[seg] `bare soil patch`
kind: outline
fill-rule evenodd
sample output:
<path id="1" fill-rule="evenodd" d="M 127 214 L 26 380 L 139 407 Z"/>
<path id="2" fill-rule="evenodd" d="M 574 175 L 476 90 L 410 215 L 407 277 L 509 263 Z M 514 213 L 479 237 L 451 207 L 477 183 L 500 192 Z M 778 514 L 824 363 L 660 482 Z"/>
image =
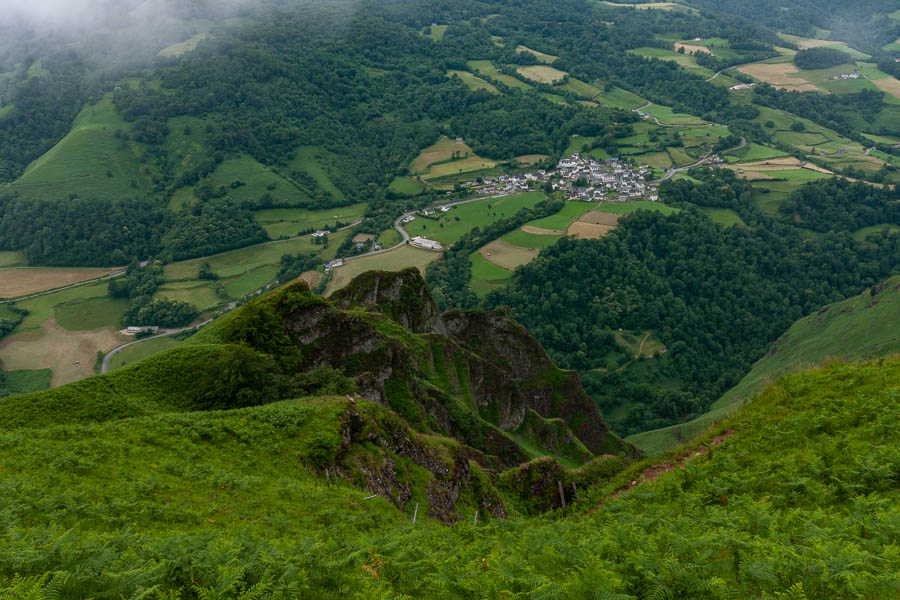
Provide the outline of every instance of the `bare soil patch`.
<path id="1" fill-rule="evenodd" d="M 111 327 L 75 332 L 66 330 L 56 324 L 55 319 L 50 319 L 41 326 L 40 330 L 12 336 L 0 342 L 0 356 L 5 370 L 34 369 L 50 368 L 53 373 L 50 386 L 55 387 L 91 376 L 98 351 L 105 353 L 129 340 L 120 335 Z"/>
<path id="2" fill-rule="evenodd" d="M 318 285 L 321 280 L 323 276 L 319 271 L 312 270 L 304 272 L 299 277 L 308 284 L 310 288 L 314 288 Z"/>
<path id="3" fill-rule="evenodd" d="M 577 221 L 590 224 L 606 225 L 613 226 L 617 225 L 622 215 L 614 213 L 609 213 L 597 211 L 590 211 L 578 217 Z"/>
<path id="4" fill-rule="evenodd" d="M 803 79 L 790 76 L 800 72 L 793 63 L 777 63 L 773 64 L 763 63 L 754 63 L 738 67 L 738 70 L 770 84 L 777 88 L 798 91 L 821 91 L 817 87 Z"/>
<path id="5" fill-rule="evenodd" d="M 363 242 L 375 239 L 376 235 L 365 233 L 358 233 L 352 238 L 352 242 L 357 243 Z"/>
<path id="6" fill-rule="evenodd" d="M 12 298 L 66 286 L 106 275 L 114 271 L 109 269 L 86 269 L 70 268 L 66 269 L 44 268 L 9 268 L 0 270 L 0 297 Z"/>
<path id="7" fill-rule="evenodd" d="M 498 239 L 484 246 L 478 250 L 479 254 L 488 261 L 499 266 L 509 270 L 513 270 L 517 267 L 531 262 L 539 253 L 539 249 L 530 249 L 510 244 L 500 239 Z"/>
<path id="8" fill-rule="evenodd" d="M 576 221 L 570 225 L 567 231 L 567 235 L 573 235 L 579 239 L 597 239 L 603 237 L 617 227 L 614 226 L 598 224 Z"/>

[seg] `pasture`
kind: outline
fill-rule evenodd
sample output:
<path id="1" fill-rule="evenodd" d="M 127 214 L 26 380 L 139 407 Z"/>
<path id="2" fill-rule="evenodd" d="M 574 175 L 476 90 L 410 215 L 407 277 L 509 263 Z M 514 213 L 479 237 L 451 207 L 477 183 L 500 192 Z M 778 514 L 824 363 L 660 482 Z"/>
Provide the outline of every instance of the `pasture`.
<path id="1" fill-rule="evenodd" d="M 811 38 L 807 38 L 783 33 L 779 33 L 778 36 L 785 40 L 794 44 L 801 50 L 814 47 L 827 46 L 848 53 L 855 59 L 866 59 L 871 57 L 869 55 L 858 51 L 848 46 L 845 42 L 837 41 L 833 41 Z"/>
<path id="2" fill-rule="evenodd" d="M 174 346 L 180 342 L 172 336 L 165 336 L 144 341 L 124 349 L 114 355 L 110 360 L 109 369 L 113 370 L 133 363 Z"/>
<path id="3" fill-rule="evenodd" d="M 727 227 L 734 225 L 746 226 L 743 221 L 737 213 L 730 209 L 719 208 L 701 207 L 700 210 L 711 218 L 714 222 Z"/>
<path id="4" fill-rule="evenodd" d="M 620 213 L 604 212 L 593 210 L 580 216 L 576 221 L 583 223 L 609 226 L 613 227 L 617 226 L 622 215 Z"/>
<path id="5" fill-rule="evenodd" d="M 635 202 L 601 202 L 597 208 L 597 212 L 613 213 L 622 215 L 629 214 L 638 210 L 648 210 L 660 212 L 665 215 L 669 215 L 680 211 L 679 209 L 666 205 L 660 202 L 644 201 L 637 201 Z"/>
<path id="6" fill-rule="evenodd" d="M 23 394 L 47 390 L 51 386 L 52 372 L 50 369 L 24 369 L 26 370 L 7 371 L 3 372 L 7 380 L 6 385 L 11 394 Z"/>
<path id="7" fill-rule="evenodd" d="M 799 74 L 799 69 L 791 62 L 773 63 L 760 62 L 737 67 L 737 70 L 760 81 L 768 83 L 779 89 L 786 89 L 790 91 L 819 91 L 816 86 L 804 80 L 792 76 Z"/>
<path id="8" fill-rule="evenodd" d="M 572 77 L 571 77 L 563 84 L 558 86 L 558 89 L 568 91 L 580 97 L 588 100 L 592 100 L 602 94 L 602 90 L 594 86 Z"/>
<path id="9" fill-rule="evenodd" d="M 537 58 L 541 62 L 548 64 L 552 63 L 559 58 L 556 56 L 538 51 L 527 47 L 523 45 L 518 45 L 515 50 L 520 53 L 527 53 L 531 54 Z"/>
<path id="10" fill-rule="evenodd" d="M 105 353 L 125 342 L 125 337 L 119 335 L 113 327 L 106 327 L 89 331 L 70 331 L 60 327 L 52 318 L 42 322 L 38 330 L 11 335 L 0 341 L 0 357 L 5 369 L 13 371 L 18 370 L 49 369 L 53 371 L 51 383 L 54 387 L 93 375 L 93 367 L 98 351 Z"/>
<path id="11" fill-rule="evenodd" d="M 493 241 L 478 249 L 477 253 L 487 261 L 493 264 L 509 271 L 514 271 L 516 267 L 529 263 L 539 254 L 539 250 L 520 247 L 511 244 L 501 239 Z"/>
<path id="12" fill-rule="evenodd" d="M 325 229 L 334 230 L 338 222 L 348 224 L 362 218 L 367 208 L 366 202 L 342 207 L 313 210 L 301 208 L 289 208 L 267 209 L 257 211 L 253 214 L 257 221 L 267 232 L 272 239 L 296 236 L 311 229 Z"/>
<path id="13" fill-rule="evenodd" d="M 447 213 L 438 212 L 433 218 L 426 218 L 420 215 L 413 222 L 403 225 L 410 236 L 421 236 L 438 241 L 448 247 L 475 227 L 483 227 L 503 218 L 511 217 L 523 208 L 531 208 L 546 198 L 542 192 L 526 192 L 497 198 L 490 198 L 456 205 Z"/>
<path id="14" fill-rule="evenodd" d="M 419 181 L 411 177 L 403 176 L 396 176 L 392 181 L 388 188 L 389 191 L 395 194 L 406 196 L 416 196 L 424 192 L 425 186 Z"/>
<path id="15" fill-rule="evenodd" d="M 450 78 L 456 77 L 462 81 L 469 89 L 476 90 L 482 90 L 482 89 L 495 94 L 499 92 L 494 85 L 467 71 L 453 70 L 447 71 L 447 77 Z"/>
<path id="16" fill-rule="evenodd" d="M 644 112 L 656 117 L 659 121 L 665 125 L 672 126 L 701 126 L 709 123 L 693 115 L 673 112 L 671 108 L 654 104 L 644 109 Z"/>
<path id="17" fill-rule="evenodd" d="M 410 168 L 410 173 L 417 174 L 426 172 L 429 166 L 442 162 L 449 161 L 455 156 L 465 157 L 475 155 L 474 151 L 467 145 L 464 142 L 452 140 L 442 135 L 439 140 L 430 146 L 423 149 L 413 161 Z"/>
<path id="18" fill-rule="evenodd" d="M 562 80 L 568 73 L 549 66 L 537 65 L 539 66 L 526 66 L 517 68 L 517 72 L 526 78 L 538 82 L 552 85 Z"/>
<path id="19" fill-rule="evenodd" d="M 511 245 L 533 250 L 546 248 L 557 242 L 564 235 L 549 235 L 529 233 L 521 229 L 517 229 L 502 236 L 501 239 Z"/>
<path id="20" fill-rule="evenodd" d="M 515 157 L 519 165 L 528 166 L 541 162 L 549 158 L 549 155 L 543 154 L 528 154 L 526 155 L 522 155 Z"/>
<path id="21" fill-rule="evenodd" d="M 596 102 L 609 105 L 611 107 L 616 107 L 628 110 L 632 110 L 644 105 L 648 102 L 643 98 L 629 91 L 616 87 L 611 90 L 607 91 L 603 90 L 602 94 L 592 99 Z"/>
<path id="22" fill-rule="evenodd" d="M 787 155 L 782 151 L 755 143 L 748 143 L 746 147 L 728 154 L 734 157 L 741 161 L 757 161 L 772 158 L 782 157 Z"/>
<path id="23" fill-rule="evenodd" d="M 572 236 L 578 239 L 597 239 L 603 237 L 617 227 L 614 226 L 575 221 L 571 224 L 567 230 L 567 235 Z"/>
<path id="24" fill-rule="evenodd" d="M 676 62 L 679 66 L 696 74 L 706 77 L 712 76 L 715 73 L 711 70 L 698 64 L 696 58 L 684 52 L 684 54 L 663 48 L 649 47 L 641 47 L 632 50 L 628 50 L 628 52 L 647 58 L 657 58 L 663 60 Z"/>
<path id="25" fill-rule="evenodd" d="M 16 251 L 0 251 L 0 268 L 4 268 L 20 266 L 25 266 L 27 262 L 23 253 Z"/>
<path id="26" fill-rule="evenodd" d="M 394 250 L 376 255 L 368 256 L 348 261 L 342 266 L 331 270 L 332 278 L 327 284 L 325 292 L 326 296 L 343 287 L 358 275 L 371 270 L 399 271 L 411 266 L 417 267 L 421 273 L 425 272 L 427 265 L 441 257 L 441 253 L 415 248 L 405 245 Z"/>
<path id="27" fill-rule="evenodd" d="M 101 277 L 115 271 L 110 269 L 72 268 L 28 268 L 17 267 L 13 268 L 0 268 L 0 298 L 14 298 L 61 287 Z"/>
<path id="28" fill-rule="evenodd" d="M 565 105 L 569 105 L 568 101 L 563 97 L 556 94 L 549 93 L 545 92 L 540 92 L 539 95 L 545 99 L 556 104 Z"/>
<path id="29" fill-rule="evenodd" d="M 427 182 L 449 176 L 457 175 L 490 169 L 496 166 L 496 162 L 490 159 L 486 159 L 476 156 L 470 157 L 438 164 L 432 165 L 425 174 L 420 175 L 421 179 Z"/>
<path id="30" fill-rule="evenodd" d="M 878 235 L 885 231 L 895 234 L 895 235 L 900 234 L 900 226 L 892 224 L 882 224 L 861 228 L 853 233 L 853 237 L 861 242 L 871 235 Z"/>
<path id="31" fill-rule="evenodd" d="M 472 264 L 469 287 L 478 297 L 483 297 L 489 292 L 503 287 L 508 284 L 512 276 L 511 272 L 488 261 L 477 252 L 473 252 L 469 257 Z"/>
<path id="32" fill-rule="evenodd" d="M 84 107 L 74 121 L 70 132 L 43 155 L 32 162 L 18 179 L 8 187 L 26 198 L 68 197 L 73 194 L 84 198 L 107 199 L 129 198 L 151 192 L 152 184 L 147 168 L 143 169 L 138 156 L 142 153 L 142 146 L 136 142 L 116 139 L 116 131 L 129 131 L 133 126 L 121 119 L 113 108 L 111 93 L 104 95 L 98 103 Z"/>
<path id="33" fill-rule="evenodd" d="M 214 290 L 212 282 L 178 282 L 173 284 L 167 283 L 160 287 L 153 296 L 153 300 L 159 300 L 165 298 L 175 301 L 181 301 L 188 302 L 195 305 L 199 310 L 204 311 L 223 303 L 225 301 L 218 297 Z M 189 283 L 194 285 L 181 285 L 185 283 Z M 241 297 L 239 295 L 231 297 Z M 229 289 L 226 285 L 226 291 Z M 277 269 L 273 270 L 277 273 Z"/>
<path id="34" fill-rule="evenodd" d="M 341 166 L 341 158 L 318 146 L 305 145 L 298 148 L 295 152 L 295 158 L 288 163 L 287 172 L 298 171 L 305 172 L 313 178 L 321 189 L 330 195 L 338 203 L 346 203 L 347 199 L 345 195 L 334 182 L 353 175 Z"/>
<path id="35" fill-rule="evenodd" d="M 618 3 L 607 0 L 602 0 L 602 4 L 613 7 L 622 8 L 629 8 L 643 10 L 651 9 L 656 10 L 673 10 L 687 12 L 692 14 L 696 14 L 700 13 L 697 9 L 673 2 L 657 2 L 635 3 Z"/>
<path id="36" fill-rule="evenodd" d="M 504 84 L 513 89 L 531 89 L 532 86 L 512 76 L 500 72 L 490 60 L 471 60 L 466 63 L 472 70 L 486 77 Z"/>
<path id="37" fill-rule="evenodd" d="M 432 25 L 432 26 L 424 28 L 420 34 L 436 42 L 440 42 L 443 38 L 449 25 Z"/>
<path id="38" fill-rule="evenodd" d="M 164 57 L 177 57 L 194 50 L 200 42 L 210 37 L 210 34 L 206 33 L 199 33 L 182 42 L 178 43 L 169 46 L 159 51 L 157 56 Z"/>
<path id="39" fill-rule="evenodd" d="M 90 298 L 78 298 L 60 303 L 53 306 L 54 319 L 59 326 L 68 331 L 75 331 L 96 330 L 104 327 L 119 328 L 121 316 L 127 304 L 127 300 L 120 298 L 114 298 L 107 296 L 99 296 Z"/>
<path id="40" fill-rule="evenodd" d="M 567 201 L 559 212 L 549 216 L 529 222 L 527 226 L 548 230 L 553 234 L 562 234 L 570 224 L 582 215 L 594 208 L 596 204 L 591 202 L 573 201 Z"/>

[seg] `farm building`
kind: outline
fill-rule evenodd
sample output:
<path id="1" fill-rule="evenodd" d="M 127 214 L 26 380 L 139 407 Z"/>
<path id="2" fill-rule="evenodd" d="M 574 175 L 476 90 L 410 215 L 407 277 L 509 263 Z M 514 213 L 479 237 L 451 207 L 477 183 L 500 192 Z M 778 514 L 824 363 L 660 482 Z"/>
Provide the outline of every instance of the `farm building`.
<path id="1" fill-rule="evenodd" d="M 416 236 L 409 242 L 412 246 L 424 249 L 441 251 L 443 247 L 441 243 L 436 241 L 425 238 L 420 236 Z"/>

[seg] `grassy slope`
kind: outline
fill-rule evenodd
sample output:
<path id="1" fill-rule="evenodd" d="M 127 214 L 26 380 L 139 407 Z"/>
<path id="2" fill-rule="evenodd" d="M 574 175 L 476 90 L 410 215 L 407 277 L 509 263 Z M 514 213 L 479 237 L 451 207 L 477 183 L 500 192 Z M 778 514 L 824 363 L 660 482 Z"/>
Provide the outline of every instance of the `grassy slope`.
<path id="1" fill-rule="evenodd" d="M 653 593 L 682 598 L 838 597 L 895 598 L 900 570 L 897 486 L 900 360 L 877 365 L 837 366 L 783 380 L 722 428 L 737 432 L 726 438 L 708 437 L 654 467 L 663 472 L 693 456 L 682 468 L 614 499 L 608 494 L 651 473 L 636 466 L 602 489 L 581 489 L 581 500 L 557 518 L 518 518 L 441 526 L 420 515 L 416 524 L 381 499 L 362 500 L 369 493 L 343 485 L 330 485 L 305 464 L 316 432 L 334 430 L 347 401 L 327 398 L 224 412 L 157 415 L 76 427 L 66 424 L 0 431 L 0 512 L 5 518 L 5 542 L 0 548 L 0 593 L 17 597 L 50 581 L 8 581 L 14 572 L 29 576 L 58 571 L 62 597 L 122 598 L 158 584 L 159 591 L 183 588 L 182 598 L 193 598 L 216 586 L 230 599 L 263 580 L 274 598 L 296 597 L 301 590 L 320 596 L 471 598 L 471 590 L 515 591 L 522 597 L 604 597 L 649 597 Z M 365 402 L 360 411 L 383 411 Z"/>
<path id="2" fill-rule="evenodd" d="M 732 412 L 784 373 L 808 368 L 830 360 L 847 361 L 866 359 L 889 355 L 900 351 L 900 322 L 896 319 L 900 311 L 900 276 L 886 281 L 884 291 L 876 295 L 874 304 L 869 291 L 850 299 L 831 305 L 827 311 L 810 315 L 796 322 L 739 383 L 712 405 L 710 412 L 689 423 L 628 436 L 627 440 L 651 455 L 673 448 L 680 440 L 692 437 Z"/>

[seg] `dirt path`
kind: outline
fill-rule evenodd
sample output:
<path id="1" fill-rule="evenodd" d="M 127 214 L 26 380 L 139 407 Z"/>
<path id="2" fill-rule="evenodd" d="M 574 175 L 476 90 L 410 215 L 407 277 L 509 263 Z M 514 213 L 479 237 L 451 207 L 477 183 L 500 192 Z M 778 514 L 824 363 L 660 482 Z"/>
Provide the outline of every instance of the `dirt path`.
<path id="1" fill-rule="evenodd" d="M 675 458 L 662 461 L 647 468 L 640 473 L 625 486 L 617 490 L 605 498 L 592 512 L 600 508 L 610 501 L 616 499 L 642 485 L 655 481 L 666 474 L 682 467 L 690 461 L 703 455 L 722 444 L 737 432 L 734 430 L 728 430 L 711 439 L 707 444 L 696 448 L 689 453 Z"/>
<path id="2" fill-rule="evenodd" d="M 644 344 L 649 337 L 650 335 L 648 332 L 641 341 L 638 352 L 635 356 L 635 359 L 639 358 L 642 355 Z"/>

